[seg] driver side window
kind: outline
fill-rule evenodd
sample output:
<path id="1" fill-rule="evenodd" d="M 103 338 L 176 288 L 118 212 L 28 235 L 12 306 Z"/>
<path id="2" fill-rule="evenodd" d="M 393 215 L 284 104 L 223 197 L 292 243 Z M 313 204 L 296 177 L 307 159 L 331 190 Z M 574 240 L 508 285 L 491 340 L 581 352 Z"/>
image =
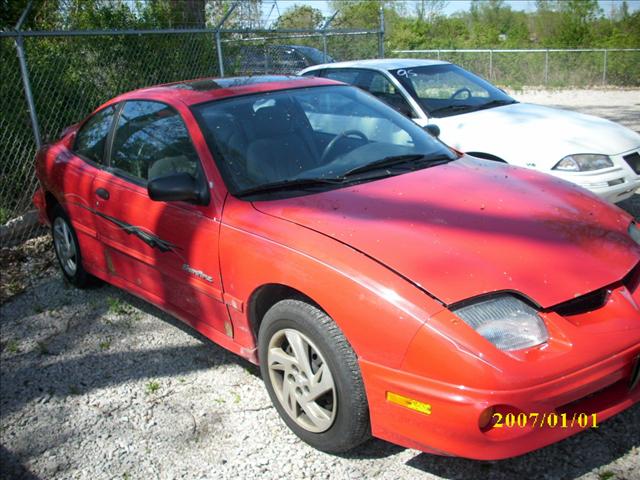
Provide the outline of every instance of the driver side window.
<path id="1" fill-rule="evenodd" d="M 186 127 L 179 114 L 169 106 L 163 103 L 151 101 L 129 101 L 124 106 L 120 114 L 113 141 L 110 166 L 115 172 L 143 183 L 154 178 L 162 177 L 175 173 L 188 173 L 196 177 L 198 170 L 198 156 L 192 144 Z"/>

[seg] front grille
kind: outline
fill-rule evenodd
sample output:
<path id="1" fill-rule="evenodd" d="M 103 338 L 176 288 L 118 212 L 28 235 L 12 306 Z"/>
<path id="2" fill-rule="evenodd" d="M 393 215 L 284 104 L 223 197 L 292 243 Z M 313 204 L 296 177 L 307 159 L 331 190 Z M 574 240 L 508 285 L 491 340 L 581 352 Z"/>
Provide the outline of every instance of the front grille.
<path id="1" fill-rule="evenodd" d="M 610 293 L 610 289 L 604 288 L 573 299 L 553 307 L 553 311 L 562 316 L 567 316 L 583 314 L 601 308 L 606 302 Z"/>
<path id="2" fill-rule="evenodd" d="M 640 174 L 640 153 L 636 152 L 635 152 L 628 155 L 623 156 L 623 158 L 627 163 L 632 168 L 634 172 Z"/>

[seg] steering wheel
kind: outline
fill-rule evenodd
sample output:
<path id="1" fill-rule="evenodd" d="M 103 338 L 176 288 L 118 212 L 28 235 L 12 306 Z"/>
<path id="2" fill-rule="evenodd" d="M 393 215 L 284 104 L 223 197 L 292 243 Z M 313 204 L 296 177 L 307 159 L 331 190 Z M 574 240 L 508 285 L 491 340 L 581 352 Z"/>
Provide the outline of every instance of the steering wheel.
<path id="1" fill-rule="evenodd" d="M 467 99 L 471 97 L 472 95 L 471 91 L 466 87 L 462 87 L 454 92 L 450 97 L 450 99 L 454 99 L 461 94 L 466 92 L 467 95 L 465 99 Z"/>
<path id="2" fill-rule="evenodd" d="M 349 130 L 345 130 L 332 139 L 327 145 L 322 153 L 321 158 L 321 164 L 329 157 L 329 155 L 338 143 L 340 141 L 345 138 L 349 136 L 355 136 L 360 138 L 363 140 L 368 142 L 368 138 L 365 134 L 358 130 L 353 129 Z"/>

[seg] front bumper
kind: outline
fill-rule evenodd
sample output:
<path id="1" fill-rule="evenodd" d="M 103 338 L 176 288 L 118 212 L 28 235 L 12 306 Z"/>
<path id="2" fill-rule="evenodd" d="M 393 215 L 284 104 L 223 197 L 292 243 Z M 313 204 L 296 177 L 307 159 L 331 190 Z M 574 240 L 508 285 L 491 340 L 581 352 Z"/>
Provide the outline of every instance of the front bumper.
<path id="1" fill-rule="evenodd" d="M 45 225 L 49 225 L 49 220 L 47 214 L 46 202 L 45 195 L 43 190 L 40 186 L 34 194 L 32 198 L 32 201 L 38 212 L 38 220 L 40 224 Z"/>
<path id="2" fill-rule="evenodd" d="M 612 203 L 620 202 L 630 197 L 640 189 L 640 174 L 636 173 L 625 159 L 624 157 L 634 153 L 640 152 L 640 150 L 636 149 L 628 152 L 610 156 L 614 165 L 609 168 L 601 170 L 584 172 L 564 172 L 553 170 L 549 172 L 553 175 L 576 184 L 591 191 L 603 199 Z"/>
<path id="3" fill-rule="evenodd" d="M 618 354 L 566 376 L 532 387 L 508 391 L 470 389 L 463 386 L 443 383 L 402 371 L 361 360 L 360 364 L 369 402 L 373 435 L 400 445 L 432 453 L 483 460 L 496 460 L 520 455 L 556 442 L 586 429 L 576 424 L 571 428 L 540 426 L 533 427 L 491 428 L 483 432 L 478 424 L 481 413 L 490 406 L 507 405 L 521 412 L 545 414 L 565 414 L 570 420 L 573 413 L 595 415 L 599 423 L 640 401 L 640 386 L 629 389 L 632 372 L 640 354 L 640 345 L 636 345 Z M 394 392 L 430 405 L 430 414 L 421 413 L 387 401 L 387 392 Z"/>

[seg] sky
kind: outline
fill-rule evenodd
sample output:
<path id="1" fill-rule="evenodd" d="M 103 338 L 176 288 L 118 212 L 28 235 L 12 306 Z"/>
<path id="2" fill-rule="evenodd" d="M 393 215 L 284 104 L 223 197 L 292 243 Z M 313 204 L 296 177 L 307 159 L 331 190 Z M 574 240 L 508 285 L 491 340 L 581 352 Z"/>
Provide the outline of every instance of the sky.
<path id="1" fill-rule="evenodd" d="M 268 23 L 275 20 L 278 16 L 289 8 L 295 5 L 309 5 L 320 10 L 326 18 L 333 13 L 328 0 L 263 0 L 263 18 L 269 17 Z M 471 0 L 448 0 L 443 13 L 449 15 L 456 12 L 469 10 L 471 4 Z M 535 11 L 535 1 L 531 0 L 508 0 L 504 2 L 514 10 L 531 11 Z M 621 4 L 622 0 L 599 0 L 600 6 L 606 15 L 611 11 L 612 4 L 617 5 Z M 640 9 L 640 0 L 627 0 L 630 12 Z M 417 2 L 409 0 L 403 2 L 410 6 Z"/>

